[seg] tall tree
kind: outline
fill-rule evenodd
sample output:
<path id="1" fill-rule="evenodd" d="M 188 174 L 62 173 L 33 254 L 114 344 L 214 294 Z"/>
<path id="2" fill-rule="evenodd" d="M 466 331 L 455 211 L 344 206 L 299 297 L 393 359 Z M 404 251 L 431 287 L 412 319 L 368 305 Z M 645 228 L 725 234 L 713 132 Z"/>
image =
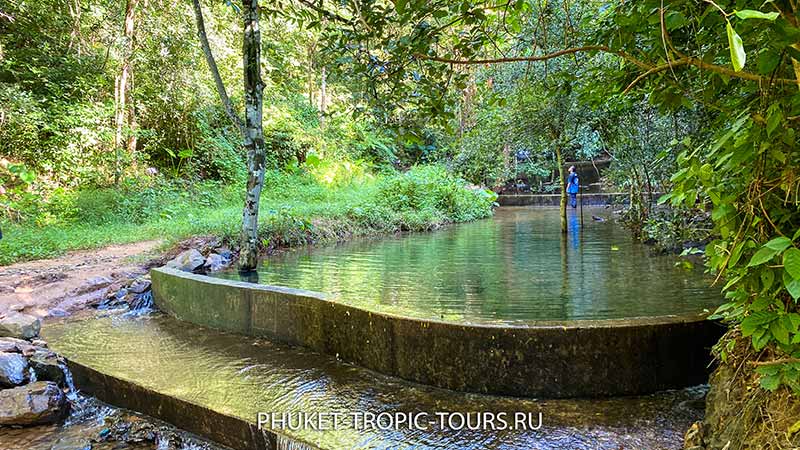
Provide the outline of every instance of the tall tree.
<path id="1" fill-rule="evenodd" d="M 133 87 L 133 59 L 135 47 L 135 32 L 136 12 L 140 0 L 127 0 L 123 25 L 122 61 L 119 73 L 115 80 L 115 135 L 114 139 L 115 157 L 115 185 L 119 182 L 122 174 L 123 154 L 126 149 L 131 155 L 136 147 L 135 125 L 135 113 L 131 99 Z"/>
<path id="2" fill-rule="evenodd" d="M 266 152 L 263 131 L 263 94 L 264 84 L 260 74 L 261 48 L 261 36 L 259 26 L 259 9 L 257 0 L 242 0 L 243 26 L 243 74 L 245 109 L 245 117 L 243 122 L 236 112 L 228 96 L 208 41 L 201 6 L 198 0 L 193 1 L 199 40 L 214 80 L 222 104 L 228 116 L 240 131 L 247 154 L 248 177 L 240 238 L 240 249 L 238 267 L 241 272 L 253 271 L 258 265 L 258 222 L 260 195 L 262 190 L 266 163 Z"/>
<path id="3" fill-rule="evenodd" d="M 240 240 L 240 251 L 238 265 L 239 271 L 249 271 L 257 268 L 258 256 L 258 217 L 260 196 L 263 185 L 266 157 L 262 122 L 263 116 L 263 94 L 264 84 L 260 75 L 260 38 L 258 0 L 243 0 L 244 27 L 243 51 L 245 110 L 244 143 L 247 153 L 248 177 Z"/>

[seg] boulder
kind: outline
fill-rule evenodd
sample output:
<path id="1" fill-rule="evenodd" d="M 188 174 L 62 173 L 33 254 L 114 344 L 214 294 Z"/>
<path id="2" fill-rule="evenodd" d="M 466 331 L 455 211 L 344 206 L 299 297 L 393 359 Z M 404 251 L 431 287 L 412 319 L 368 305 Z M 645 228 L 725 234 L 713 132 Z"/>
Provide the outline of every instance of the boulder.
<path id="1" fill-rule="evenodd" d="M 56 318 L 65 317 L 69 315 L 69 313 L 65 310 L 61 308 L 60 308 L 55 308 L 50 309 L 47 313 L 49 317 L 58 317 Z"/>
<path id="2" fill-rule="evenodd" d="M 97 276 L 87 280 L 72 293 L 77 295 L 105 288 L 109 286 L 113 283 L 113 280 L 107 277 L 103 276 Z"/>
<path id="3" fill-rule="evenodd" d="M 47 350 L 37 350 L 29 359 L 29 363 L 35 375 L 37 381 L 51 381 L 56 383 L 61 387 L 66 387 L 66 379 L 62 363 L 56 354 Z"/>
<path id="4" fill-rule="evenodd" d="M 182 271 L 191 272 L 201 268 L 205 264 L 205 259 L 199 251 L 195 249 L 191 249 L 181 253 L 175 258 L 168 262 L 167 261 L 166 267 L 177 269 Z"/>
<path id="5" fill-rule="evenodd" d="M 9 337 L 2 337 L 0 340 L 0 353 L 6 352 L 7 353 L 22 353 L 26 355 L 32 354 L 35 350 L 35 346 L 25 340 Z"/>
<path id="6" fill-rule="evenodd" d="M 222 269 L 228 266 L 230 262 L 230 259 L 216 253 L 211 253 L 205 260 L 205 268 L 210 271 L 217 271 Z"/>
<path id="7" fill-rule="evenodd" d="M 13 387 L 23 384 L 26 380 L 26 375 L 28 367 L 28 361 L 22 356 L 15 353 L 0 353 L 0 387 Z"/>
<path id="8" fill-rule="evenodd" d="M 0 337 L 13 337 L 23 339 L 30 339 L 38 336 L 41 327 L 41 323 L 39 319 L 33 316 L 16 312 L 11 312 L 0 320 Z"/>
<path id="9" fill-rule="evenodd" d="M 65 396 L 61 389 L 53 382 L 35 382 L 24 386 L 0 391 L 0 425 L 28 425 L 54 423 L 64 417 L 67 411 L 67 405 Z"/>
<path id="10" fill-rule="evenodd" d="M 141 294 L 151 289 L 151 283 L 149 279 L 139 278 L 132 284 L 128 287 L 128 291 L 135 294 Z"/>

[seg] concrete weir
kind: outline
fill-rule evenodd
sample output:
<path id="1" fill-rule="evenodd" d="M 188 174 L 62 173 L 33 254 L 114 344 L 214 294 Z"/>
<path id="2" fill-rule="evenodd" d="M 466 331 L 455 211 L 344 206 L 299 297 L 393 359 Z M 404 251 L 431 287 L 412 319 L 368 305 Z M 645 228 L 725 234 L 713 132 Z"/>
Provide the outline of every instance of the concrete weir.
<path id="1" fill-rule="evenodd" d="M 379 372 L 416 382 L 459 391 L 525 397 L 556 398 L 613 396 L 641 394 L 705 383 L 707 379 L 710 348 L 722 334 L 722 328 L 701 315 L 622 319 L 545 322 L 533 322 L 512 326 L 478 325 L 417 319 L 372 312 L 334 301 L 320 293 L 213 278 L 165 268 L 151 270 L 155 304 L 178 319 L 204 326 L 241 334 L 265 337 L 282 342 L 306 347 Z"/>
<path id="2" fill-rule="evenodd" d="M 82 391 L 110 404 L 136 411 L 155 417 L 172 424 L 179 424 L 182 429 L 201 436 L 231 448 L 243 450 L 261 450 L 265 449 L 284 450 L 318 450 L 316 446 L 288 437 L 265 428 L 259 428 L 254 420 L 248 420 L 189 401 L 178 396 L 165 394 L 122 378 L 101 372 L 87 365 L 69 359 L 68 366 L 74 378 L 75 385 Z"/>
<path id="3" fill-rule="evenodd" d="M 497 201 L 500 206 L 559 206 L 561 197 L 559 193 L 554 194 L 503 194 L 499 195 Z M 586 206 L 597 206 L 626 204 L 629 200 L 629 193 L 585 193 L 580 195 L 580 201 Z M 661 194 L 653 194 L 653 198 L 657 199 Z"/>

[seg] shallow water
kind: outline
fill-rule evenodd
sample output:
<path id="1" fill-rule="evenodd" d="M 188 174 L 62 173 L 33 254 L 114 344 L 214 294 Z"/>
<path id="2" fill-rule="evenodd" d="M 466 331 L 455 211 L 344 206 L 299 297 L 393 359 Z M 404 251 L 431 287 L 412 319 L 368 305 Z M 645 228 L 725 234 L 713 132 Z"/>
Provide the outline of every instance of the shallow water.
<path id="1" fill-rule="evenodd" d="M 552 400 L 542 401 L 467 394 L 413 384 L 340 362 L 330 357 L 257 339 L 213 331 L 178 321 L 160 314 L 135 317 L 108 317 L 64 324 L 49 324 L 42 332 L 53 349 L 68 358 L 114 376 L 135 382 L 143 386 L 255 422 L 258 412 L 285 413 L 341 413 L 345 418 L 336 430 L 276 430 L 295 438 L 327 448 L 554 449 L 643 449 L 680 448 L 684 432 L 692 422 L 702 417 L 701 402 L 704 390 L 697 388 L 645 396 L 596 400 Z M 507 413 L 509 418 L 516 413 L 531 413 L 533 427 L 538 426 L 538 412 L 542 414 L 542 429 L 471 430 L 461 427 L 455 414 L 456 422 L 443 428 L 434 421 L 421 429 L 399 425 L 388 430 L 366 429 L 350 421 L 351 412 L 427 413 L 429 418 L 436 419 L 436 413 Z"/>
<path id="2" fill-rule="evenodd" d="M 257 274 L 261 283 L 332 293 L 338 301 L 372 310 L 424 318 L 464 322 L 519 323 L 538 320 L 605 319 L 690 314 L 713 308 L 722 300 L 718 289 L 712 287 L 700 268 L 688 270 L 676 266 L 677 256 L 652 256 L 649 248 L 635 241 L 629 232 L 611 220 L 609 209 L 584 207 L 584 226 L 580 224 L 580 212 L 569 210 L 569 231 L 564 240 L 561 233 L 558 208 L 534 208 L 499 208 L 492 219 L 454 226 L 435 232 L 362 240 L 326 247 L 301 249 L 280 254 L 263 261 Z M 236 272 L 223 272 L 212 275 L 238 280 Z M 597 222 L 592 215 L 607 219 Z"/>

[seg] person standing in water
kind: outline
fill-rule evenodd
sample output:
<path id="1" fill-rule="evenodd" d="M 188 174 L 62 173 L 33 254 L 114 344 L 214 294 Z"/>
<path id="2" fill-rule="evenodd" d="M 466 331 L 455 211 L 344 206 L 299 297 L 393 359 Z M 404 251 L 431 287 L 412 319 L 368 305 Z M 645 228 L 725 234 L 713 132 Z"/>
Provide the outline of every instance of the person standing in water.
<path id="1" fill-rule="evenodd" d="M 566 188 L 570 198 L 570 203 L 573 209 L 577 207 L 577 194 L 579 191 L 579 178 L 576 172 L 574 166 L 570 166 L 568 170 L 569 174 L 567 180 L 567 184 Z"/>

